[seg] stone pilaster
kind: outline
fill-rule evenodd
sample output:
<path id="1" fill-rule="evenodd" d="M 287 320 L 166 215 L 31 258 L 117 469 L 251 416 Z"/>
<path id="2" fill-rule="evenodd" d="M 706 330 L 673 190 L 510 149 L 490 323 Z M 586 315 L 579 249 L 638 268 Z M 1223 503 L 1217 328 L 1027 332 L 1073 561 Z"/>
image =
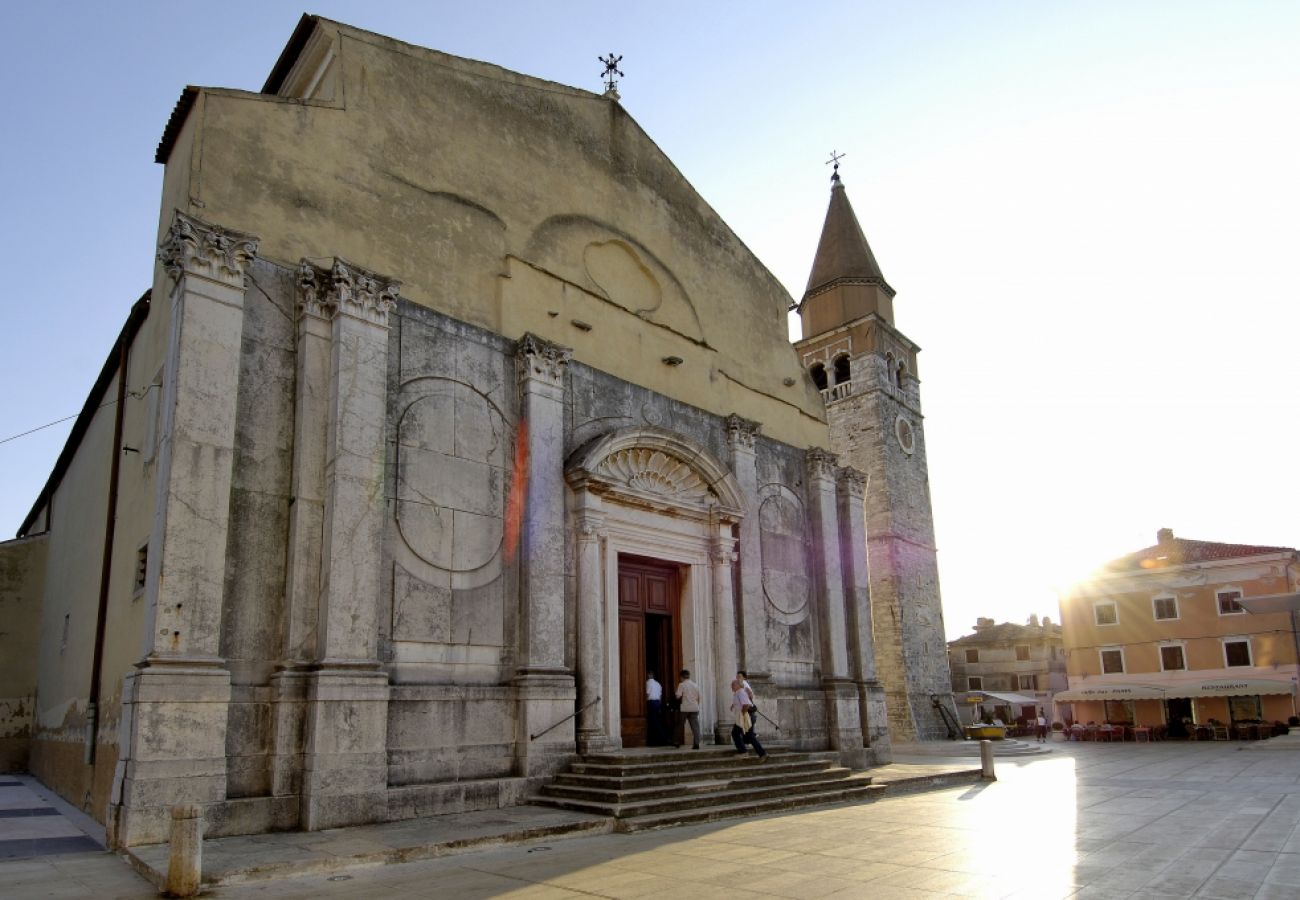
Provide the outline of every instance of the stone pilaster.
<path id="1" fill-rule="evenodd" d="M 305 679 L 301 825 L 312 830 L 383 819 L 386 807 L 387 769 L 386 747 L 388 684 L 377 659 L 378 622 L 385 509 L 384 482 L 384 439 L 387 410 L 388 324 L 401 284 L 336 258 L 331 269 L 299 274 L 306 315 L 329 319 L 328 379 L 325 384 L 326 417 L 323 454 L 305 446 L 294 460 L 303 464 L 296 474 L 314 478 L 313 466 L 321 467 L 323 498 L 313 669 Z M 310 536 L 305 536 L 294 548 L 306 555 L 293 561 L 302 590 L 296 597 L 310 606 Z M 318 398 L 309 399 L 303 441 L 319 440 Z M 318 323 L 309 323 L 307 340 L 312 359 L 298 363 L 319 369 Z M 298 628 L 310 620 L 310 614 L 296 610 Z M 310 509 L 304 516 L 303 525 L 310 523 Z"/>
<path id="2" fill-rule="evenodd" d="M 526 333 L 517 344 L 517 367 L 521 422 L 517 454 L 525 454 L 524 504 L 520 534 L 520 585 L 519 670 L 515 682 L 519 704 L 516 762 L 518 773 L 527 776 L 546 775 L 558 768 L 574 747 L 575 729 L 572 717 L 576 695 L 573 675 L 565 666 L 565 618 L 564 585 L 565 535 L 563 433 L 564 377 L 572 351 Z"/>
<path id="3" fill-rule="evenodd" d="M 737 642 L 732 567 L 736 557 L 730 523 L 719 523 L 716 527 L 716 535 L 710 547 L 714 625 L 714 657 L 716 686 L 717 718 L 714 731 L 718 743 L 727 743 L 734 718 L 730 708 L 733 695 L 730 684 L 737 670 Z"/>
<path id="4" fill-rule="evenodd" d="M 832 749 L 838 750 L 843 764 L 859 768 L 865 765 L 866 757 L 862 738 L 857 689 L 849 677 L 848 636 L 836 487 L 836 456 L 819 448 L 812 448 L 807 453 L 808 490 L 813 539 L 813 565 L 816 576 L 821 644 L 821 666 L 828 713 L 828 731 Z"/>
<path id="5" fill-rule="evenodd" d="M 866 486 L 866 476 L 854 469 L 847 467 L 838 470 L 837 477 L 842 568 L 843 572 L 850 660 L 850 674 L 857 687 L 860 720 L 863 743 L 871 748 L 878 764 L 888 762 L 892 757 L 884 690 L 876 675 L 869 581 L 867 569 L 865 517 L 863 502 Z"/>
<path id="6" fill-rule="evenodd" d="M 605 700 L 603 696 L 605 680 L 605 661 L 608 655 L 605 624 L 603 589 L 603 536 L 604 512 L 581 508 L 575 515 L 575 529 L 577 541 L 577 701 L 579 710 L 577 740 L 579 752 L 588 753 L 615 748 L 615 741 L 606 732 L 604 721 Z M 583 498 L 592 499 L 584 492 Z"/>
<path id="7" fill-rule="evenodd" d="M 725 419 L 731 466 L 740 491 L 752 513 L 738 523 L 739 580 L 743 665 L 751 682 L 756 683 L 768 681 L 767 606 L 763 589 L 760 526 L 758 511 L 761 505 L 756 460 L 756 441 L 761 425 L 732 414 Z"/>
<path id="8" fill-rule="evenodd" d="M 124 684 L 118 759 L 108 815 L 109 839 L 116 847 L 165 839 L 171 805 L 182 802 L 210 803 L 226 799 L 225 738 L 231 679 L 219 654 L 242 335 L 245 270 L 256 256 L 257 240 L 251 236 L 213 226 L 177 211 L 157 256 L 172 280 L 169 341 L 164 371 L 162 419 L 157 456 L 155 512 L 146 577 L 146 627 L 141 664 Z"/>

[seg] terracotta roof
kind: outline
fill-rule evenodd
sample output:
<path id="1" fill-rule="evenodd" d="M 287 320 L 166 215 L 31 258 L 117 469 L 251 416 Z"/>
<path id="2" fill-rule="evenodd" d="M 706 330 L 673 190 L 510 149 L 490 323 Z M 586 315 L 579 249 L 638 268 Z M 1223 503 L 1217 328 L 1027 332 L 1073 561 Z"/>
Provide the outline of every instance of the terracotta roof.
<path id="1" fill-rule="evenodd" d="M 1061 639 L 1061 626 L 1056 622 L 1044 627 L 1017 624 L 1008 622 L 982 628 L 974 633 L 949 642 L 948 647 L 961 646 L 988 645 L 1046 639 Z"/>
<path id="2" fill-rule="evenodd" d="M 1295 553 L 1294 547 L 1235 544 L 1177 538 L 1171 535 L 1166 540 L 1111 561 L 1101 568 L 1108 571 L 1123 571 L 1144 570 L 1277 553 Z"/>
<path id="3" fill-rule="evenodd" d="M 892 295 L 894 291 L 886 282 L 853 211 L 842 182 L 834 180 L 831 197 L 804 298 L 843 279 L 880 284 Z"/>

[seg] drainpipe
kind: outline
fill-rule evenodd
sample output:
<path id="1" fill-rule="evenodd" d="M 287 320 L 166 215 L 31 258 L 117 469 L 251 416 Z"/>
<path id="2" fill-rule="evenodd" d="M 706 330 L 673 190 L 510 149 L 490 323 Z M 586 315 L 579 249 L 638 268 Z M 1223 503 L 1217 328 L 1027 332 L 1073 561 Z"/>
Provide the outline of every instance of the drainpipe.
<path id="1" fill-rule="evenodd" d="M 127 322 L 118 338 L 117 393 L 116 398 L 109 484 L 106 506 L 103 550 L 97 614 L 85 732 L 84 764 L 91 765 L 95 764 L 104 649 L 111 580 L 121 463 L 125 402 L 127 395 L 128 366 L 131 344 L 149 310 L 149 296 L 147 292 L 133 307 Z"/>

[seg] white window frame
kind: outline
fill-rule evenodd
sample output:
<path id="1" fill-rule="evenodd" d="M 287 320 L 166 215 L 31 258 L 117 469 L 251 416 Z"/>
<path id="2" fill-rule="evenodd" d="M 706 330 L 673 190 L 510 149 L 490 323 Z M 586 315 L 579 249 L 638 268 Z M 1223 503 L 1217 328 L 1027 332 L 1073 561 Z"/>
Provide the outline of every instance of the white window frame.
<path id="1" fill-rule="evenodd" d="M 1098 647 L 1099 669 L 1100 675 L 1115 674 L 1125 674 L 1127 671 L 1126 661 L 1123 647 L 1117 646 Z M 1108 652 L 1118 652 L 1120 655 L 1120 668 L 1119 672 L 1106 672 L 1104 658 L 1103 654 Z"/>
<path id="2" fill-rule="evenodd" d="M 1222 649 L 1225 668 L 1239 668 L 1254 667 L 1254 656 L 1252 642 L 1248 635 L 1242 636 L 1232 636 L 1221 638 Z M 1247 648 L 1248 661 L 1245 666 L 1232 666 L 1229 662 L 1227 655 L 1227 645 L 1230 643 L 1244 643 Z"/>
<path id="3" fill-rule="evenodd" d="M 1017 677 L 1017 690 L 1035 690 L 1037 689 L 1034 683 L 1034 674 L 1019 674 Z M 1028 686 L 1022 683 L 1027 678 L 1029 682 Z"/>
<path id="4" fill-rule="evenodd" d="M 1152 598 L 1152 607 L 1153 621 L 1161 622 L 1178 621 L 1181 617 L 1181 611 L 1177 596 L 1173 594 L 1160 594 Z M 1172 600 L 1174 605 L 1174 613 L 1173 617 L 1163 618 L 1158 615 L 1157 603 L 1162 600 Z"/>
<path id="5" fill-rule="evenodd" d="M 1109 627 L 1118 625 L 1120 621 L 1118 604 L 1114 601 L 1101 601 L 1093 603 L 1094 623 L 1097 627 Z M 1115 622 L 1103 623 L 1099 621 L 1098 610 L 1105 606 L 1109 606 L 1114 609 Z"/>
<path id="6" fill-rule="evenodd" d="M 967 676 L 967 691 L 983 691 L 982 682 L 982 676 Z M 978 681 L 978 685 L 974 683 Z"/>
<path id="7" fill-rule="evenodd" d="M 1238 587 L 1223 587 L 1215 590 L 1215 601 L 1216 611 L 1219 616 L 1228 616 L 1243 615 L 1247 612 L 1241 602 L 1244 598 L 1244 591 Z M 1229 612 L 1223 612 L 1220 598 L 1222 594 L 1233 593 L 1237 594 L 1236 601 L 1241 608 L 1237 610 Z"/>
<path id="8" fill-rule="evenodd" d="M 1157 647 L 1159 660 L 1162 672 L 1167 671 L 1188 671 L 1188 661 L 1186 651 L 1186 645 L 1184 641 L 1164 641 L 1158 643 Z M 1169 647 L 1179 647 L 1182 663 L 1182 667 L 1177 669 L 1166 669 L 1162 650 Z"/>

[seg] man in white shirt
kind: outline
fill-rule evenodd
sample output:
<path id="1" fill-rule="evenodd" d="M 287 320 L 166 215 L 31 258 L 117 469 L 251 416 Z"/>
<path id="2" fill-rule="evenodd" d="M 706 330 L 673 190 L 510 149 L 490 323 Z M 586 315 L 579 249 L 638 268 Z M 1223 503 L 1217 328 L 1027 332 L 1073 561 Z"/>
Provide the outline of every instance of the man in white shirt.
<path id="1" fill-rule="evenodd" d="M 655 746 L 664 744 L 662 722 L 662 685 L 656 680 L 654 671 L 649 671 L 646 683 L 647 713 L 648 723 L 647 746 Z"/>
<path id="2" fill-rule="evenodd" d="M 679 702 L 679 708 L 690 728 L 693 738 L 693 744 L 692 749 L 700 750 L 699 712 L 702 695 L 699 686 L 691 680 L 689 670 L 683 669 L 680 674 L 681 679 L 676 690 L 676 697 Z"/>

